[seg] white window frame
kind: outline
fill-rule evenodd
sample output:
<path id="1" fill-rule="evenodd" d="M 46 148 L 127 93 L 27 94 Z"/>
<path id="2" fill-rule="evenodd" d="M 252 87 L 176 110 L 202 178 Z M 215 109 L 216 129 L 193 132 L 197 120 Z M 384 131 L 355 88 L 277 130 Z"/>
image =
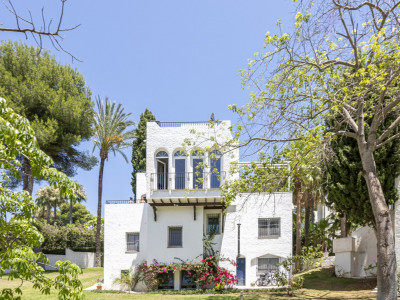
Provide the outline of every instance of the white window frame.
<path id="1" fill-rule="evenodd" d="M 140 233 L 138 232 L 127 232 L 126 235 L 126 252 L 131 253 L 135 253 L 140 252 Z M 129 247 L 128 236 L 131 235 L 137 235 L 138 237 L 137 250 L 130 250 Z"/>

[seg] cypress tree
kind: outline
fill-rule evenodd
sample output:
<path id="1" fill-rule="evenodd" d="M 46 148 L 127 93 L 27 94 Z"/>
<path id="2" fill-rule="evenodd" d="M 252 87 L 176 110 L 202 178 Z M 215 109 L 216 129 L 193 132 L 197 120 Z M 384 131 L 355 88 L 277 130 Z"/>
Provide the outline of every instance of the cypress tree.
<path id="1" fill-rule="evenodd" d="M 131 183 L 133 194 L 135 194 L 135 199 L 141 196 L 136 194 L 136 174 L 137 172 L 146 168 L 146 122 L 157 120 L 154 116 L 151 111 L 147 109 L 140 115 L 140 119 L 137 127 L 135 131 L 135 139 L 132 145 L 132 157 L 131 161 L 133 170 Z"/>
<path id="2" fill-rule="evenodd" d="M 356 140 L 349 137 L 340 137 L 331 143 L 331 149 L 333 153 L 327 164 L 324 177 L 326 182 L 325 189 L 327 195 L 326 204 L 337 212 L 346 214 L 347 221 L 355 226 L 373 225 L 375 227 L 373 214 L 366 183 L 363 177 L 363 170 Z M 393 204 L 398 199 L 397 190 L 395 186 L 395 180 L 400 174 L 400 139 L 395 139 L 374 152 L 378 176 L 382 185 L 386 200 L 389 204 Z M 385 128 L 391 124 L 396 116 L 392 114 L 385 122 Z M 335 125 L 335 121 L 331 121 L 331 125 Z"/>

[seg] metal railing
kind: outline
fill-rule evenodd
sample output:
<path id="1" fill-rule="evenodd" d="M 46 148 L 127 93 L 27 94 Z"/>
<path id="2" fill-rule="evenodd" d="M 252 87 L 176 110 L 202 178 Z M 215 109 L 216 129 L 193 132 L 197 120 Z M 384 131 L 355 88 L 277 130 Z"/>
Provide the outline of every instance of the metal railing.
<path id="1" fill-rule="evenodd" d="M 161 127 L 178 127 L 193 126 L 197 126 L 204 125 L 208 124 L 208 121 L 203 121 L 185 122 L 157 122 L 159 121 L 155 122 Z"/>
<path id="2" fill-rule="evenodd" d="M 105 204 L 130 204 L 139 203 L 140 201 L 140 199 L 136 199 L 131 200 L 107 200 L 106 199 Z"/>
<path id="3" fill-rule="evenodd" d="M 220 188 L 221 184 L 226 178 L 226 172 L 222 172 L 218 174 L 214 172 L 207 172 L 197 171 L 199 172 L 165 173 L 151 173 L 151 190 L 172 190 L 195 189 L 215 189 Z"/>

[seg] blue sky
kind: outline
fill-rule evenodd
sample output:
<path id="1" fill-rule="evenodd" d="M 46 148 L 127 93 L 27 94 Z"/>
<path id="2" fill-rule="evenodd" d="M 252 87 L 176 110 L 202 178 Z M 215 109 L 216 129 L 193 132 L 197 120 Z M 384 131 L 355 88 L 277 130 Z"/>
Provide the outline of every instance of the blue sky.
<path id="1" fill-rule="evenodd" d="M 276 19 L 281 18 L 284 24 L 289 24 L 294 18 L 294 7 L 291 0 L 200 0 L 157 0 L 84 1 L 67 0 L 64 18 L 66 27 L 81 24 L 79 28 L 66 34 L 62 46 L 84 62 L 74 62 L 73 66 L 84 76 L 93 93 L 93 100 L 96 95 L 107 96 L 113 101 L 122 103 L 126 111 L 132 113 L 132 119 L 137 123 L 141 113 L 148 107 L 159 121 L 197 121 L 208 120 L 213 111 L 217 119 L 230 119 L 235 123 L 236 117 L 226 108 L 230 104 L 245 104 L 249 99 L 249 90 L 241 90 L 241 81 L 239 70 L 247 67 L 247 60 L 256 52 L 262 52 L 264 35 L 267 31 L 276 32 Z M 130 183 L 132 167 L 120 157 L 111 156 L 106 163 L 103 190 L 103 199 L 128 199 L 132 195 Z M 96 215 L 97 199 L 98 165 L 89 172 L 80 170 L 75 179 L 85 187 L 88 197 L 87 208 Z M 47 16 L 53 16 L 55 20 L 59 11 L 59 1 L 51 0 L 28 4 L 36 21 L 40 21 L 38 13 L 43 5 Z M 71 63 L 71 58 L 64 53 L 51 49 L 49 44 L 45 44 L 61 63 Z M 25 40 L 23 35 L 1 33 L 2 40 L 21 40 L 32 45 L 33 40 Z M 22 15 L 26 15 L 27 4 L 31 1 L 14 0 L 14 4 Z M 80 147 L 92 151 L 92 144 L 87 142 Z M 3 23 L 13 27 L 13 18 L 8 18 Z M 5 9 L 1 8 L 2 18 L 7 14 Z M 130 157 L 132 149 L 127 149 L 126 154 Z"/>

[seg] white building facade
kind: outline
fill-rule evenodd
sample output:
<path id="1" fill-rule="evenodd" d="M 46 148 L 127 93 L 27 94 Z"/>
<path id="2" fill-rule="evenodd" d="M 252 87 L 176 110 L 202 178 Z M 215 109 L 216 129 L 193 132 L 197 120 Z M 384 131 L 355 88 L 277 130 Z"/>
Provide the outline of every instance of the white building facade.
<path id="1" fill-rule="evenodd" d="M 241 278 L 240 284 L 247 287 L 257 280 L 259 273 L 276 269 L 276 264 L 292 255 L 292 192 L 249 194 L 242 194 L 230 205 L 226 207 L 220 188 L 224 181 L 229 179 L 229 170 L 232 162 L 238 162 L 239 156 L 238 150 L 231 151 L 229 155 L 221 155 L 216 151 L 203 151 L 217 144 L 222 144 L 231 138 L 229 121 L 224 121 L 212 127 L 205 123 L 169 123 L 147 122 L 146 160 L 146 171 L 137 175 L 137 186 L 136 197 L 142 201 L 107 201 L 105 206 L 104 237 L 104 289 L 119 289 L 113 283 L 114 279 L 120 277 L 121 273 L 146 261 L 150 264 L 154 259 L 161 263 L 185 261 L 201 261 L 203 251 L 203 237 L 214 231 L 213 247 L 224 257 L 235 261 L 239 255 L 245 262 L 238 267 L 225 263 L 220 264 Z M 178 271 L 173 276 L 173 283 L 168 287 L 178 290 L 185 287 L 182 278 L 182 274 Z M 137 290 L 145 290 L 145 285 L 138 285 Z M 238 236 L 240 227 L 240 250 Z"/>

